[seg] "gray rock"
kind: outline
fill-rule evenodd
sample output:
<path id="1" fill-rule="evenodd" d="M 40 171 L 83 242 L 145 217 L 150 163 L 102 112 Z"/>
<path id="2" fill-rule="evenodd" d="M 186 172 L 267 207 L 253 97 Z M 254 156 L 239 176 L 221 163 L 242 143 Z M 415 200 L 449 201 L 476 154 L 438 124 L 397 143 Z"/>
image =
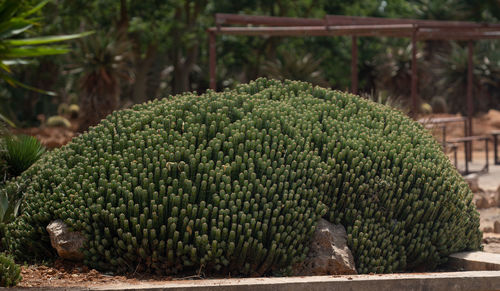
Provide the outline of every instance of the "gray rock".
<path id="1" fill-rule="evenodd" d="M 47 232 L 49 233 L 52 247 L 55 248 L 59 256 L 64 259 L 75 261 L 81 261 L 85 258 L 81 250 L 83 246 L 85 238 L 81 233 L 77 232 L 71 232 L 64 222 L 60 220 L 55 220 L 49 224 L 46 228 Z"/>
<path id="2" fill-rule="evenodd" d="M 354 259 L 350 250 L 347 245 L 347 234 L 345 228 L 341 225 L 334 225 L 324 219 L 320 219 L 312 238 L 310 244 L 309 252 L 304 262 L 300 263 L 295 266 L 293 271 L 295 275 L 329 275 L 352 274 L 357 274 L 355 267 Z"/>

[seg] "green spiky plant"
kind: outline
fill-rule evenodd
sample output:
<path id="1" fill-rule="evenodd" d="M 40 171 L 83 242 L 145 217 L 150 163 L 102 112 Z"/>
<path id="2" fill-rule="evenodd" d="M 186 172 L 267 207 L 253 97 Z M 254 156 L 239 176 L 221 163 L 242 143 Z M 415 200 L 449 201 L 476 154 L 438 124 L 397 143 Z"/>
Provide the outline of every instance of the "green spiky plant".
<path id="1" fill-rule="evenodd" d="M 11 287 L 15 286 L 19 283 L 22 278 L 20 274 L 20 267 L 14 262 L 13 258 L 3 253 L 0 253 L 0 287 Z"/>
<path id="2" fill-rule="evenodd" d="M 140 270 L 168 274 L 179 272 L 204 272 L 259 275 L 290 270 L 290 266 L 305 258 L 310 238 L 320 217 L 346 227 L 349 243 L 359 273 L 404 271 L 418 267 L 433 268 L 453 252 L 478 249 L 481 242 L 478 214 L 472 201 L 472 192 L 434 139 L 422 126 L 395 110 L 349 94 L 313 86 L 304 82 L 260 79 L 220 93 L 209 91 L 201 96 L 190 93 L 134 106 L 130 109 L 114 112 L 99 124 L 60 149 L 52 151 L 5 188 L 13 192 L 19 184 L 28 180 L 22 214 L 7 229 L 9 241 L 4 243 L 20 258 L 51 256 L 52 250 L 45 227 L 52 220 L 61 219 L 87 237 L 84 249 L 85 263 L 98 269 L 118 272 Z"/>
<path id="3" fill-rule="evenodd" d="M 27 169 L 40 158 L 45 151 L 45 149 L 36 138 L 32 136 L 22 135 L 9 135 L 5 137 L 5 146 L 6 150 L 5 157 L 6 163 L 7 161 L 8 170 L 12 176 L 18 176 Z"/>
<path id="4" fill-rule="evenodd" d="M 0 224 L 12 222 L 18 213 L 22 199 L 25 183 L 15 183 L 17 186 L 12 185 L 11 191 L 7 192 L 4 185 L 5 181 L 8 177 L 17 177 L 39 159 L 45 151 L 45 149 L 35 137 L 23 135 L 5 135 L 1 140 L 1 142 L 4 147 L 1 158 L 5 163 L 3 175 L 0 182 Z M 1 231 L 0 232 L 0 239 L 2 238 Z"/>
<path id="5" fill-rule="evenodd" d="M 324 75 L 321 69 L 321 65 L 322 59 L 316 58 L 310 53 L 303 53 L 295 51 L 284 50 L 279 53 L 279 58 L 265 62 L 262 68 L 262 73 L 267 77 L 280 80 L 293 79 L 307 82 L 324 87 L 329 87 L 328 82 L 325 80 Z"/>

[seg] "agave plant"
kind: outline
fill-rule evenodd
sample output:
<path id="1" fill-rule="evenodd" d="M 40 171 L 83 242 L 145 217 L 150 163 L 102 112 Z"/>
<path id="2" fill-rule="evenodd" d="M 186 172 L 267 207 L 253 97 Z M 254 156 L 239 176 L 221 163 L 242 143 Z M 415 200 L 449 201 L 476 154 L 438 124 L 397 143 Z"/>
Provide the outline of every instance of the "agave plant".
<path id="1" fill-rule="evenodd" d="M 40 158 L 45 151 L 45 149 L 35 137 L 24 135 L 20 135 L 18 136 L 9 136 L 5 137 L 5 159 L 7 163 L 9 173 L 13 176 L 17 176 L 23 172 L 27 169 Z"/>
<path id="2" fill-rule="evenodd" d="M 436 60 L 437 64 L 434 68 L 433 74 L 441 76 L 436 82 L 440 95 L 442 95 L 450 106 L 450 111 L 455 112 L 465 112 L 466 109 L 464 101 L 467 90 L 468 54 L 467 47 L 463 47 L 458 44 L 453 42 L 451 45 L 451 50 L 447 53 L 438 53 L 436 56 Z M 473 72 L 474 76 L 473 81 L 473 89 L 476 94 L 481 91 L 481 80 L 483 80 L 481 69 L 481 65 L 483 62 L 480 54 L 475 54 L 473 62 Z"/>
<path id="3" fill-rule="evenodd" d="M 64 45 L 52 45 L 55 43 L 78 38 L 85 36 L 92 32 L 77 34 L 53 36 L 47 36 L 27 38 L 21 38 L 22 34 L 28 31 L 37 24 L 38 18 L 34 15 L 39 12 L 50 0 L 43 1 L 34 7 L 26 11 L 24 1 L 14 0 L 5 0 L 0 2 L 0 78 L 12 86 L 17 86 L 36 91 L 41 93 L 53 95 L 53 93 L 36 88 L 23 83 L 15 79 L 12 74 L 11 66 L 28 64 L 27 58 L 51 55 L 65 54 L 69 51 L 68 47 Z M 4 121 L 9 122 L 2 116 L 0 116 Z"/>
<path id="4" fill-rule="evenodd" d="M 401 98 L 395 97 L 389 94 L 387 91 L 382 90 L 375 93 L 373 92 L 369 93 L 365 93 L 361 95 L 364 98 L 380 104 L 386 105 L 390 107 L 398 110 L 404 113 L 408 113 L 409 112 L 409 108 L 407 102 L 406 102 Z"/>
<path id="5" fill-rule="evenodd" d="M 4 182 L 9 178 L 18 176 L 27 169 L 41 157 L 45 151 L 45 149 L 35 137 L 23 135 L 17 136 L 6 135 L 2 140 L 2 159 L 0 159 L 4 165 L 2 165 L 2 175 L 0 183 L 0 224 L 12 221 L 17 215 L 22 199 L 24 187 L 27 185 L 23 183 L 12 182 L 17 185 L 14 190 L 8 193 L 3 186 Z"/>
<path id="6" fill-rule="evenodd" d="M 373 62 L 375 69 L 375 83 L 378 90 L 383 90 L 388 91 L 391 95 L 402 96 L 410 96 L 411 80 L 411 74 L 412 70 L 411 66 L 412 54 L 411 44 L 407 46 L 389 48 L 384 52 L 376 56 Z M 419 69 L 420 71 L 425 64 L 423 62 L 419 62 Z M 421 58 L 422 54 L 418 53 L 416 58 Z"/>
<path id="7" fill-rule="evenodd" d="M 304 54 L 294 51 L 289 51 L 285 50 L 280 53 L 280 57 L 274 60 L 267 61 L 263 66 L 263 71 L 266 76 L 274 79 L 283 80 L 287 79 L 305 81 L 317 85 L 325 87 L 329 87 L 328 82 L 323 77 L 323 73 L 321 69 L 321 59 L 315 59 L 311 53 Z"/>

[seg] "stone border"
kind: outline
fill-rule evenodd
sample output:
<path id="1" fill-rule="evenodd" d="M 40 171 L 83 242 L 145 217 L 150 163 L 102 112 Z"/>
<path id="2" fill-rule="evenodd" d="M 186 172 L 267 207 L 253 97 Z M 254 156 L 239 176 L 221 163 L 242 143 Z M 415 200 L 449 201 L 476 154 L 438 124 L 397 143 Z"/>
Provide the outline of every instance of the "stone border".
<path id="1" fill-rule="evenodd" d="M 479 251 L 473 252 L 464 252 L 452 254 L 449 256 L 448 265 L 451 269 L 455 270 L 476 271 L 500 271 L 500 254 L 483 252 Z"/>
<path id="2" fill-rule="evenodd" d="M 363 291 L 386 290 L 500 290 L 500 271 L 472 271 L 470 272 L 419 273 L 408 274 L 364 275 L 336 276 L 287 277 L 265 278 L 242 278 L 202 280 L 192 280 L 161 282 L 147 282 L 135 285 L 118 284 L 97 286 L 89 288 L 68 287 L 40 288 L 13 288 L 8 290 L 93 290 L 110 291 L 114 290 L 167 291 L 194 291 L 199 290 L 220 291 L 270 291 L 333 290 L 352 290 Z"/>

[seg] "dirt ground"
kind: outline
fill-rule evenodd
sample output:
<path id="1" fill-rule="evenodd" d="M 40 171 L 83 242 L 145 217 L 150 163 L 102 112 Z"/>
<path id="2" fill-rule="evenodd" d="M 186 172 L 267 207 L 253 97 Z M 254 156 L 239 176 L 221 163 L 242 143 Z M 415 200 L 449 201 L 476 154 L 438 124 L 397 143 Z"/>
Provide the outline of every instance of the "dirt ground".
<path id="1" fill-rule="evenodd" d="M 121 276 L 114 276 L 109 274 L 105 274 L 89 268 L 79 263 L 75 263 L 67 261 L 58 260 L 50 266 L 40 265 L 21 266 L 22 281 L 18 285 L 18 287 L 89 287 L 113 284 L 123 284 L 132 285 L 147 282 L 151 283 L 156 282 L 162 282 L 174 280 L 183 280 L 201 278 L 196 276 L 192 277 L 180 278 L 164 277 L 140 274 L 129 274 Z"/>

